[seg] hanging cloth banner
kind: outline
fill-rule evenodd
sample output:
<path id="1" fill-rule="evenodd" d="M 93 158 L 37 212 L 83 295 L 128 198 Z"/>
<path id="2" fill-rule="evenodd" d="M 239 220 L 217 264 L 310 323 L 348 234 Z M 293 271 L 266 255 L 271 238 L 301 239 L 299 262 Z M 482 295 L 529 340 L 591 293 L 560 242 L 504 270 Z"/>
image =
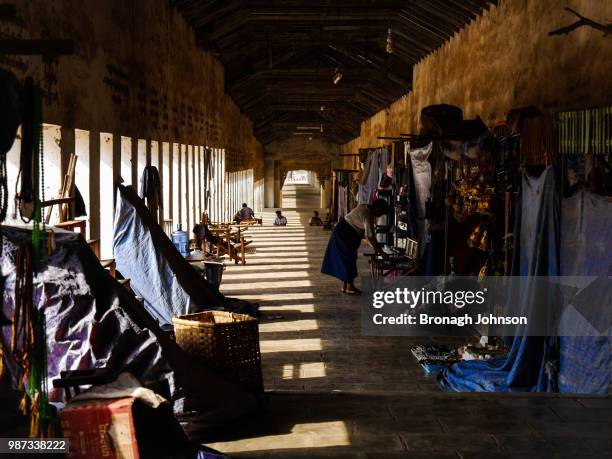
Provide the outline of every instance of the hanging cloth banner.
<path id="1" fill-rule="evenodd" d="M 423 257 L 428 242 L 427 237 L 426 206 L 427 201 L 431 198 L 432 172 L 431 164 L 428 159 L 432 151 L 433 144 L 429 143 L 428 145 L 422 148 L 411 150 L 409 154 L 413 173 L 414 185 L 416 201 L 416 213 L 417 219 L 416 223 L 417 239 L 420 242 L 419 247 L 419 257 Z"/>
<path id="2" fill-rule="evenodd" d="M 516 276 L 518 285 L 509 287 L 517 296 L 508 301 L 515 303 L 524 316 L 528 317 L 528 323 L 536 322 L 530 319 L 543 312 L 524 306 L 533 304 L 534 284 L 539 276 L 559 276 L 560 209 L 554 167 L 548 166 L 539 178 L 523 175 L 515 225 L 515 241 L 511 276 Z M 555 338 L 543 336 L 529 336 L 528 328 L 523 334 L 508 339 L 510 350 L 506 357 L 486 361 L 476 360 L 459 362 L 441 372 L 439 378 L 442 388 L 455 391 L 506 392 L 517 391 L 536 392 L 556 391 L 556 364 L 558 356 L 556 350 L 557 345 Z"/>

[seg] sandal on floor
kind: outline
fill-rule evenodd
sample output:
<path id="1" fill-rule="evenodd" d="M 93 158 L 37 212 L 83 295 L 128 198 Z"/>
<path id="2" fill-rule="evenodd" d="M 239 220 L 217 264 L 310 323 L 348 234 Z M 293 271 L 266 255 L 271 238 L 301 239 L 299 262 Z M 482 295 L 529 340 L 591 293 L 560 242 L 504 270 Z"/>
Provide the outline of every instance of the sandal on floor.
<path id="1" fill-rule="evenodd" d="M 353 290 L 348 290 L 348 289 L 344 291 L 345 294 L 358 296 L 361 295 L 361 291 L 357 289 Z"/>

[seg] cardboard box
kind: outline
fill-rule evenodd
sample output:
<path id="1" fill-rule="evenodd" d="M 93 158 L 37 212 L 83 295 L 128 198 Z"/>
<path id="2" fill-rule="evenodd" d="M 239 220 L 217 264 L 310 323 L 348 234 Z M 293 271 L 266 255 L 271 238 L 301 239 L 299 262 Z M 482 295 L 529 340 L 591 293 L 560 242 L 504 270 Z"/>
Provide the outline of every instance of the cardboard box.
<path id="1" fill-rule="evenodd" d="M 139 459 L 139 453 L 135 427 L 133 408 L 135 400 L 132 396 L 127 398 L 90 400 L 68 404 L 60 413 L 62 436 L 69 439 L 70 458 L 81 459 Z"/>

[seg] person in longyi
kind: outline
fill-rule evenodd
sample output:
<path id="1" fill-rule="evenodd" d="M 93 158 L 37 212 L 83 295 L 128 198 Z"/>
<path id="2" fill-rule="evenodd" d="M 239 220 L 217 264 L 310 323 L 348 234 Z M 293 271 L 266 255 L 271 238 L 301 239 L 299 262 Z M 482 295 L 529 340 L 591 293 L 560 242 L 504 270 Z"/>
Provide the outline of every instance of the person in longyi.
<path id="1" fill-rule="evenodd" d="M 354 286 L 354 279 L 358 276 L 357 265 L 357 253 L 363 238 L 368 241 L 377 254 L 387 257 L 380 244 L 376 241 L 373 223 L 374 219 L 386 214 L 390 209 L 385 199 L 377 199 L 371 204 L 360 204 L 339 221 L 331 234 L 322 265 L 321 272 L 337 278 L 343 282 L 342 292 L 346 294 L 358 295 L 362 292 Z"/>

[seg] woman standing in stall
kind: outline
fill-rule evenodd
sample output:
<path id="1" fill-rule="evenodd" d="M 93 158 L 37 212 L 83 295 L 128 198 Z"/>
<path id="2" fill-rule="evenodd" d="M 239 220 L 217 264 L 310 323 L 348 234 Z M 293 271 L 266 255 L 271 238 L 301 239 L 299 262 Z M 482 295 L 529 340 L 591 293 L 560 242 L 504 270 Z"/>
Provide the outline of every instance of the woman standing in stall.
<path id="1" fill-rule="evenodd" d="M 371 204 L 360 204 L 338 222 L 331 235 L 323 261 L 321 272 L 337 278 L 343 282 L 342 293 L 358 296 L 361 292 L 354 286 L 354 279 L 358 276 L 357 265 L 357 253 L 362 239 L 367 239 L 377 254 L 387 257 L 376 240 L 373 225 L 373 220 L 387 213 L 389 209 L 387 202 L 382 199 L 377 199 Z"/>

